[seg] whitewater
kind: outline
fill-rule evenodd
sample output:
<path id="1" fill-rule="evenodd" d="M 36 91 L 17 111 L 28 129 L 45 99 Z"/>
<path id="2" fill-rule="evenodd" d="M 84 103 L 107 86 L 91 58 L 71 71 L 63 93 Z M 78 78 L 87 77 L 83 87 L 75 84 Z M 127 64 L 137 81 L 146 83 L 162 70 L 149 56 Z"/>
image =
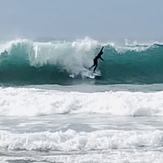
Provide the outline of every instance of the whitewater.
<path id="1" fill-rule="evenodd" d="M 123 44 L 111 42 L 104 42 L 88 38 L 73 40 L 34 41 L 27 39 L 17 39 L 9 41 L 0 41 L 0 162 L 5 163 L 22 163 L 26 162 L 41 163 L 100 163 L 150 163 L 163 163 L 163 157 L 163 76 L 163 44 L 159 42 L 131 42 L 127 41 Z M 104 46 L 104 61 L 100 61 L 97 70 L 102 75 L 92 78 L 86 73 L 91 65 L 94 57 L 100 50 L 101 46 Z"/>

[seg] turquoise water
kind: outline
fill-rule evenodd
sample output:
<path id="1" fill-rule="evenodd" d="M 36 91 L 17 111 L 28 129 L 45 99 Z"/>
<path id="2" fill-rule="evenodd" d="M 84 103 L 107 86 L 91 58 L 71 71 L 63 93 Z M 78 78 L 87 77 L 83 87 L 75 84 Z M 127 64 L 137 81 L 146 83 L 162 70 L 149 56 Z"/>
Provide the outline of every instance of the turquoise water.
<path id="1" fill-rule="evenodd" d="M 160 43 L 153 43 L 118 45 L 111 43 L 102 43 L 98 41 L 89 39 L 88 38 L 84 40 L 70 41 L 59 41 L 43 42 L 39 42 L 28 40 L 16 40 L 0 43 L 0 84 L 15 84 L 19 85 L 26 84 L 73 84 L 82 83 L 105 84 L 142 84 L 163 83 L 163 45 Z M 84 74 L 84 69 L 89 67 L 92 65 L 93 59 L 100 49 L 103 44 L 105 47 L 103 57 L 105 62 L 99 61 L 98 71 L 100 71 L 102 76 L 100 77 L 96 77 L 93 81 L 89 79 Z"/>

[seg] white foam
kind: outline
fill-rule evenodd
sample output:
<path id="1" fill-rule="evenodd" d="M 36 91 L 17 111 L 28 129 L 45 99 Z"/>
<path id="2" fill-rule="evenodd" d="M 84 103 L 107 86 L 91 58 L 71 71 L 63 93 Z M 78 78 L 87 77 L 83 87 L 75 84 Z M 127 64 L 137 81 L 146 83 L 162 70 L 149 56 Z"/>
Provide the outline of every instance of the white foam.
<path id="1" fill-rule="evenodd" d="M 118 46 L 114 44 L 110 45 L 114 48 L 115 48 L 116 51 L 121 54 L 125 53 L 129 51 L 133 51 L 138 52 L 146 51 L 147 50 L 153 46 L 155 45 L 151 44 L 138 44 L 134 43 L 132 44 L 128 44 L 124 43 L 126 44 L 122 46 L 120 45 Z"/>
<path id="2" fill-rule="evenodd" d="M 95 51 L 95 46 L 96 48 L 98 44 L 97 41 L 92 40 L 88 38 L 86 38 L 82 40 L 71 41 L 73 42 L 60 41 L 50 42 L 44 43 L 36 42 L 33 44 L 33 48 L 35 52 L 35 54 L 34 58 L 32 54 L 30 57 L 30 61 L 31 65 L 36 66 L 41 66 L 45 64 L 58 65 L 56 64 L 60 65 L 73 75 L 77 75 L 83 73 L 81 72 L 84 66 L 89 67 L 92 63 L 92 58 L 94 57 Z"/>
<path id="3" fill-rule="evenodd" d="M 54 90 L 37 89 L 29 88 L 0 88 L 0 115 L 11 116 L 33 116 L 55 114 L 61 113 L 68 114 L 74 114 L 89 113 L 87 114 L 96 113 L 104 113 L 110 115 L 118 115 L 141 116 L 163 116 L 163 101 L 162 99 L 163 95 L 163 91 L 157 92 L 134 92 L 122 91 L 112 92 L 112 91 L 88 93 L 74 92 L 66 92 Z"/>
<path id="4" fill-rule="evenodd" d="M 26 154 L 25 153 L 22 157 L 22 153 L 21 151 L 21 156 L 1 156 L 0 160 L 1 162 L 2 163 L 9 163 L 8 160 L 12 161 L 13 162 L 27 162 L 40 163 L 55 162 L 60 163 L 58 162 L 67 163 L 111 163 L 150 163 L 148 162 L 156 163 L 162 163 L 163 161 L 163 159 L 162 152 L 156 151 L 158 152 L 144 151 L 134 151 L 136 150 L 130 151 L 116 151 L 116 150 L 112 152 L 111 151 L 102 153 L 98 152 L 97 153 L 93 152 L 85 153 L 84 152 L 78 153 L 73 152 L 71 155 L 71 153 L 61 154 L 54 153 L 53 155 L 47 156 L 45 153 L 43 157 L 42 154 L 39 158 L 38 153 L 35 154 L 35 153 L 30 156 L 26 156 Z"/>
<path id="5" fill-rule="evenodd" d="M 87 37 L 86 38 L 78 40 L 72 41 L 63 41 L 43 42 L 35 42 L 31 40 L 23 39 L 18 39 L 6 42 L 1 43 L 0 46 L 0 54 L 2 54 L 6 51 L 8 55 L 12 55 L 11 52 L 13 47 L 15 47 L 19 45 L 23 46 L 25 51 L 21 51 L 21 55 L 24 53 L 28 58 L 31 66 L 35 66 L 35 67 L 49 64 L 52 65 L 60 65 L 69 72 L 75 75 L 81 74 L 83 72 L 81 72 L 83 67 L 89 67 L 92 63 L 92 58 L 94 57 L 95 53 L 95 48 L 101 43 L 99 43 L 95 40 L 94 40 Z"/>
<path id="6" fill-rule="evenodd" d="M 31 40 L 25 39 L 16 39 L 14 40 L 2 42 L 0 42 L 0 55 L 6 51 L 8 52 L 9 55 L 11 51 L 13 46 L 16 46 L 18 44 L 25 44 L 31 46 L 32 42 Z"/>
<path id="7" fill-rule="evenodd" d="M 112 130 L 99 130 L 91 132 L 78 132 L 69 129 L 68 131 L 62 132 L 63 131 L 49 132 L 50 131 L 35 133 L 19 133 L 19 134 L 1 130 L 0 133 L 0 149 L 17 150 L 23 150 L 32 151 L 32 150 L 39 151 L 60 151 L 64 152 L 79 151 L 107 151 L 117 149 L 136 149 L 140 147 L 144 149 L 148 148 L 148 150 L 156 149 L 160 149 L 162 146 L 163 135 L 163 131 L 159 130 L 139 131 L 134 131 Z"/>

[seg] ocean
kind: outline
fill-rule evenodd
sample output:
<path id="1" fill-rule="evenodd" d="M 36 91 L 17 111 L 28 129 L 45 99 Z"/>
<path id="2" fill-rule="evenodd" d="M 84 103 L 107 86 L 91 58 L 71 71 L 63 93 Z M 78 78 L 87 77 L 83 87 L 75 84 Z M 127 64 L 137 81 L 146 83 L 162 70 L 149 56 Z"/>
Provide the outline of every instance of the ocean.
<path id="1" fill-rule="evenodd" d="M 163 55 L 163 44 L 159 42 L 131 42 L 127 40 L 123 43 L 117 43 L 97 40 L 86 37 L 85 39 L 39 41 L 27 39 L 17 39 L 9 41 L 0 41 L 0 162 L 5 163 L 107 163 L 163 163 Z M 88 68 L 93 64 L 93 59 L 98 53 L 102 46 L 104 46 L 103 55 L 104 61 L 99 60 L 99 64 L 96 71 L 102 75 L 90 77 Z"/>

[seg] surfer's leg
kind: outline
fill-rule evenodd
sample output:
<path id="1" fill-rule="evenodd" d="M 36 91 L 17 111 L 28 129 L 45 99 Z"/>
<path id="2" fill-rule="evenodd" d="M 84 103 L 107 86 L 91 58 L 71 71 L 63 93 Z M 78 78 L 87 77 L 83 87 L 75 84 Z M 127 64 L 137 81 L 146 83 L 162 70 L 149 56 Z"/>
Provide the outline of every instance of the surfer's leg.
<path id="1" fill-rule="evenodd" d="M 93 72 L 95 72 L 95 71 L 97 67 L 97 65 L 95 65 Z"/>
<path id="2" fill-rule="evenodd" d="M 93 65 L 88 69 L 90 70 L 97 65 L 97 59 L 94 59 L 93 61 Z"/>

